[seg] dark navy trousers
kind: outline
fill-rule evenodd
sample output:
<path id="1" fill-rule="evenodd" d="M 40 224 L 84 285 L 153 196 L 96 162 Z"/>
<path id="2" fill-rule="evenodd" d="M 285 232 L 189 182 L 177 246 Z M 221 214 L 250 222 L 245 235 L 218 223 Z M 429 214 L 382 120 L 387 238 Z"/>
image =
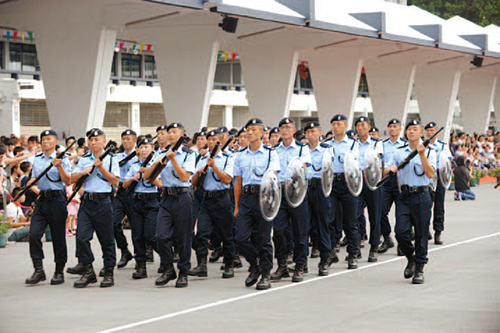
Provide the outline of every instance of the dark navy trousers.
<path id="1" fill-rule="evenodd" d="M 313 242 L 315 246 L 318 246 L 321 258 L 326 258 L 331 256 L 331 250 L 332 250 L 330 234 L 330 220 L 331 204 L 330 199 L 324 196 L 321 186 L 314 186 L 316 187 L 309 186 L 308 193 L 308 208 L 311 233 L 316 238 Z"/>
<path id="2" fill-rule="evenodd" d="M 47 225 L 50 226 L 55 263 L 61 264 L 65 264 L 67 260 L 66 229 L 67 208 L 65 195 L 60 195 L 50 200 L 48 199 L 39 199 L 36 204 L 31 220 L 29 234 L 30 254 L 32 259 L 44 259 L 44 254 L 41 239 L 45 232 Z"/>
<path id="3" fill-rule="evenodd" d="M 78 214 L 78 225 L 76 237 L 77 241 L 77 256 L 82 264 L 91 264 L 94 260 L 90 242 L 93 236 L 95 230 L 102 250 L 104 262 L 104 266 L 110 267 L 114 267 L 116 263 L 116 254 L 113 224 L 113 211 L 111 198 L 109 197 L 103 199 L 92 201 L 83 198 Z"/>
<path id="4" fill-rule="evenodd" d="M 444 230 L 444 221 L 445 211 L 444 207 L 446 190 L 442 184 L 438 173 L 438 179 L 436 189 L 434 196 L 433 219 L 433 227 L 434 231 L 438 231 L 440 232 Z"/>
<path id="5" fill-rule="evenodd" d="M 341 222 L 348 241 L 347 250 L 348 254 L 356 254 L 360 253 L 359 244 L 360 238 L 357 219 L 357 197 L 353 196 L 349 191 L 345 181 L 334 181 L 331 195 L 330 195 L 332 206 L 335 207 L 341 206 L 342 212 L 343 213 L 338 215 L 335 212 L 335 217 L 336 221 L 333 223 L 341 223 L 337 221 L 339 215 L 343 216 Z M 336 246 L 339 239 L 335 236 L 335 244 L 332 243 L 332 247 Z"/>
<path id="6" fill-rule="evenodd" d="M 158 252 L 156 233 L 157 223 L 157 218 L 159 207 L 159 202 L 157 197 L 142 200 L 138 198 L 132 198 L 131 201 L 132 205 L 131 214 L 131 221 L 132 240 L 134 247 L 135 258 L 136 262 L 146 261 L 146 244 L 152 246 L 155 251 Z"/>
<path id="7" fill-rule="evenodd" d="M 382 204 L 383 189 L 379 188 L 374 191 L 371 191 L 366 184 L 363 184 L 363 188 L 358 198 L 357 218 L 358 222 L 361 221 L 366 225 L 364 214 L 364 209 L 365 205 L 368 209 L 368 213 L 370 226 L 370 233 L 369 242 L 372 247 L 378 247 L 380 243 L 380 220 L 381 216 Z M 362 231 L 359 236 L 363 235 Z M 365 232 L 366 234 L 366 226 L 365 228 Z"/>
<path id="8" fill-rule="evenodd" d="M 177 264 L 178 269 L 184 271 L 188 271 L 191 267 L 190 259 L 191 255 L 192 237 L 193 232 L 192 209 L 193 202 L 190 193 L 179 193 L 177 197 L 171 196 L 166 196 L 162 198 L 160 202 L 157 220 L 157 237 L 158 249 L 161 259 L 161 264 L 165 265 L 173 262 L 173 251 L 172 249 L 174 238 L 175 237 L 177 241 L 177 247 L 179 251 L 180 260 Z"/>
<path id="9" fill-rule="evenodd" d="M 418 193 L 403 195 L 402 193 L 396 202 L 396 223 L 395 228 L 396 238 L 400 248 L 406 257 L 410 257 L 414 255 L 416 263 L 426 264 L 428 260 L 427 256 L 428 250 L 428 235 L 430 223 L 432 204 L 432 200 L 429 192 L 422 192 Z M 414 227 L 415 237 L 415 246 L 413 246 L 410 236 L 410 231 L 412 226 Z"/>
<path id="10" fill-rule="evenodd" d="M 291 207 L 288 202 L 283 191 L 282 200 L 279 211 L 273 222 L 273 238 L 275 249 L 275 257 L 278 259 L 282 259 L 287 257 L 289 250 L 287 239 L 287 229 L 291 227 L 293 234 L 293 261 L 298 264 L 307 264 L 308 246 L 308 233 L 309 229 L 308 212 L 308 200 L 307 195 L 302 203 L 296 208 Z"/>
<path id="11" fill-rule="evenodd" d="M 391 226 L 389 220 L 389 213 L 393 204 L 398 198 L 400 194 L 397 177 L 392 177 L 388 182 L 383 185 L 382 200 L 382 207 L 381 218 L 380 222 L 381 234 L 386 238 L 390 237 L 391 231 Z"/>
<path id="12" fill-rule="evenodd" d="M 128 248 L 128 243 L 125 236 L 123 231 L 122 224 L 124 218 L 126 215 L 130 221 L 131 217 L 131 207 L 132 205 L 130 199 L 132 197 L 127 195 L 127 191 L 123 189 L 119 189 L 116 193 L 116 196 L 112 199 L 113 205 L 113 219 L 114 235 L 118 249 L 125 250 Z"/>
<path id="13" fill-rule="evenodd" d="M 239 211 L 236 220 L 236 228 L 235 241 L 240 252 L 248 262 L 253 263 L 260 257 L 260 268 L 267 270 L 271 270 L 273 266 L 273 249 L 271 241 L 271 232 L 273 225 L 272 221 L 268 222 L 262 216 L 260 210 L 258 194 L 248 194 L 244 193 L 241 198 L 239 206 Z"/>

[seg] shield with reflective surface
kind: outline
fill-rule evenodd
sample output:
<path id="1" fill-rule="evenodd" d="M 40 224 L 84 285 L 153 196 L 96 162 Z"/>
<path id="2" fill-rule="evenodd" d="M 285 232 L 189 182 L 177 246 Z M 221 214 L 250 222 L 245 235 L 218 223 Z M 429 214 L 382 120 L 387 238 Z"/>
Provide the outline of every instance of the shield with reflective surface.
<path id="1" fill-rule="evenodd" d="M 294 208 L 299 206 L 303 201 L 306 195 L 308 187 L 307 170 L 303 163 L 299 157 L 294 157 L 289 163 L 287 167 L 286 173 L 285 188 L 285 196 L 287 201 L 290 206 Z"/>
<path id="2" fill-rule="evenodd" d="M 377 189 L 377 184 L 382 178 L 382 163 L 378 153 L 372 148 L 368 148 L 365 153 L 364 159 L 366 168 L 363 171 L 365 181 L 368 188 L 373 191 Z"/>
<path id="3" fill-rule="evenodd" d="M 259 193 L 259 202 L 261 213 L 263 217 L 266 221 L 271 221 L 275 218 L 278 213 L 281 203 L 281 187 L 279 182 L 278 177 L 276 172 L 272 170 L 267 170 L 264 175 L 263 175 Z"/>
<path id="4" fill-rule="evenodd" d="M 452 169 L 451 163 L 449 155 L 445 153 L 441 153 L 439 159 L 439 171 L 438 169 L 439 176 L 441 183 L 445 189 L 448 189 L 451 183 L 453 174 Z"/>
<path id="5" fill-rule="evenodd" d="M 363 178 L 362 173 L 360 169 L 359 161 L 356 155 L 352 151 L 348 151 L 345 155 L 344 162 L 345 181 L 346 181 L 348 188 L 352 195 L 357 197 L 361 193 L 363 185 Z"/>
<path id="6" fill-rule="evenodd" d="M 321 180 L 323 193 L 325 197 L 329 197 L 332 189 L 334 173 L 333 168 L 333 154 L 331 149 L 326 149 L 323 155 L 321 175 Z"/>

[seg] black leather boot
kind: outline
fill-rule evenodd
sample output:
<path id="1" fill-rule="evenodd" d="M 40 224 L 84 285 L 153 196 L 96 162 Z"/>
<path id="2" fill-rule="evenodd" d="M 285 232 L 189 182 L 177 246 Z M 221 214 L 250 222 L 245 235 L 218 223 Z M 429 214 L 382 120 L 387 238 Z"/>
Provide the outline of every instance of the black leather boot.
<path id="1" fill-rule="evenodd" d="M 89 284 L 98 282 L 97 281 L 97 280 L 92 264 L 83 264 L 85 271 L 84 273 L 79 280 L 75 281 L 74 286 L 76 288 L 84 288 L 88 286 Z"/>
<path id="2" fill-rule="evenodd" d="M 357 259 L 358 255 L 356 254 L 349 254 L 348 257 L 348 269 L 356 269 L 358 268 Z"/>
<path id="3" fill-rule="evenodd" d="M 105 268 L 104 267 L 100 269 L 102 270 L 100 270 L 98 275 L 100 276 L 98 277 L 104 277 L 105 273 Z"/>
<path id="4" fill-rule="evenodd" d="M 328 256 L 328 261 L 327 263 L 329 268 L 333 263 L 335 263 L 339 262 L 339 259 L 337 253 L 335 249 L 333 249 L 329 258 Z"/>
<path id="5" fill-rule="evenodd" d="M 161 286 L 166 285 L 169 281 L 177 279 L 177 275 L 174 268 L 172 263 L 168 263 L 170 264 L 161 265 L 164 267 L 164 271 L 162 275 L 155 281 L 155 285 L 157 286 Z"/>
<path id="6" fill-rule="evenodd" d="M 102 281 L 101 282 L 100 287 L 103 288 L 112 287 L 114 284 L 114 276 L 113 272 L 114 268 L 113 266 L 105 266 L 104 269 L 104 276 Z"/>
<path id="7" fill-rule="evenodd" d="M 318 276 L 328 276 L 329 274 L 329 269 L 330 263 L 329 265 L 330 257 L 322 257 L 318 266 L 319 270 Z"/>
<path id="8" fill-rule="evenodd" d="M 234 276 L 234 263 L 233 259 L 226 259 L 225 262 L 226 260 L 224 267 L 224 271 L 222 275 L 222 278 L 226 279 L 227 278 L 233 278 Z"/>
<path id="9" fill-rule="evenodd" d="M 290 277 L 287 265 L 287 259 L 285 258 L 281 258 L 283 259 L 278 259 L 278 267 L 275 272 L 270 275 L 271 281 L 278 281 L 282 279 L 282 278 L 286 278 Z"/>
<path id="10" fill-rule="evenodd" d="M 122 252 L 121 258 L 117 265 L 117 268 L 124 268 L 133 258 L 133 256 L 128 249 L 123 249 Z"/>
<path id="11" fill-rule="evenodd" d="M 218 261 L 223 255 L 223 251 L 222 247 L 218 247 L 214 249 L 214 250 L 211 254 L 209 259 L 210 263 L 214 263 Z"/>
<path id="12" fill-rule="evenodd" d="M 342 247 L 347 246 L 348 242 L 347 238 L 345 235 L 341 240 L 339 244 Z"/>
<path id="13" fill-rule="evenodd" d="M 408 260 L 407 266 L 405 267 L 404 274 L 404 278 L 407 279 L 411 278 L 414 276 L 415 270 L 415 263 L 413 255 L 412 257 L 407 258 Z"/>
<path id="14" fill-rule="evenodd" d="M 44 273 L 42 259 L 32 259 L 34 270 L 34 272 L 32 276 L 26 279 L 25 283 L 31 285 L 37 284 L 42 281 L 46 281 L 45 271 Z"/>
<path id="15" fill-rule="evenodd" d="M 243 267 L 242 264 L 239 254 L 238 256 L 237 254 L 233 261 L 233 267 L 236 268 L 241 268 Z"/>
<path id="16" fill-rule="evenodd" d="M 266 290 L 271 288 L 270 277 L 270 270 L 263 270 L 262 272 L 261 279 L 257 284 L 256 289 L 259 290 Z"/>
<path id="17" fill-rule="evenodd" d="M 183 270 L 179 271 L 179 276 L 176 282 L 175 288 L 184 288 L 188 286 L 188 271 L 181 271 Z"/>
<path id="18" fill-rule="evenodd" d="M 294 273 L 292 278 L 292 282 L 302 282 L 304 278 L 303 276 L 304 274 L 304 270 L 305 264 L 296 264 L 295 266 Z"/>
<path id="19" fill-rule="evenodd" d="M 140 279 L 147 278 L 147 274 L 146 261 L 138 261 L 136 264 L 136 269 L 132 276 L 133 279 Z"/>
<path id="20" fill-rule="evenodd" d="M 385 237 L 383 242 L 380 246 L 378 250 L 378 253 L 384 253 L 388 251 L 389 249 L 394 247 L 395 246 L 393 241 L 391 237 L 389 236 Z"/>
<path id="21" fill-rule="evenodd" d="M 174 248 L 173 257 L 173 263 L 176 263 L 180 261 L 180 257 L 179 250 L 176 248 Z"/>
<path id="22" fill-rule="evenodd" d="M 68 275 L 69 274 L 82 275 L 85 273 L 85 265 L 78 263 L 77 265 L 73 267 L 69 267 L 67 270 Z"/>
<path id="23" fill-rule="evenodd" d="M 397 256 L 404 256 L 404 254 L 400 248 L 398 244 L 397 251 Z"/>
<path id="24" fill-rule="evenodd" d="M 166 267 L 167 266 L 163 265 L 160 264 L 157 271 L 158 274 L 163 274 L 165 271 Z"/>
<path id="25" fill-rule="evenodd" d="M 320 252 L 318 248 L 314 247 L 313 246 L 310 257 L 313 258 L 319 258 L 320 256 Z"/>
<path id="26" fill-rule="evenodd" d="M 261 273 L 261 270 L 258 261 L 254 261 L 256 262 L 250 263 L 250 267 L 249 269 L 250 273 L 248 277 L 246 278 L 245 283 L 246 287 L 250 287 L 256 283 L 257 283 L 259 277 Z"/>
<path id="27" fill-rule="evenodd" d="M 436 231 L 435 233 L 434 240 L 434 244 L 437 245 L 442 245 L 443 243 L 441 233 L 442 235 L 441 231 Z"/>
<path id="28" fill-rule="evenodd" d="M 207 256 L 205 255 L 197 255 L 197 258 L 198 266 L 188 271 L 187 273 L 189 276 L 206 277 L 208 276 L 207 265 Z"/>
<path id="29" fill-rule="evenodd" d="M 64 268 L 65 264 L 62 264 L 56 263 L 56 266 L 55 271 L 50 283 L 52 285 L 56 285 L 63 284 L 64 282 Z"/>
<path id="30" fill-rule="evenodd" d="M 154 262 L 154 256 L 153 247 L 151 245 L 147 244 L 146 247 L 146 262 Z"/>
<path id="31" fill-rule="evenodd" d="M 423 270 L 424 268 L 424 264 L 417 263 L 415 266 L 415 273 L 412 280 L 412 284 L 423 284 L 424 282 L 424 274 Z"/>
<path id="32" fill-rule="evenodd" d="M 378 260 L 378 246 L 371 246 L 368 258 L 368 262 L 377 262 Z"/>

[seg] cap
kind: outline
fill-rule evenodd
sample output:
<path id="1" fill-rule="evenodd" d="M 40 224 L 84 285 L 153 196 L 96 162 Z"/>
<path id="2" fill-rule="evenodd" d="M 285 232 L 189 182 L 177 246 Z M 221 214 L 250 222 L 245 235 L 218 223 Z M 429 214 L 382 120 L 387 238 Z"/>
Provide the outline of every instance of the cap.
<path id="1" fill-rule="evenodd" d="M 56 138 L 58 137 L 56 132 L 53 130 L 47 130 L 43 131 L 40 135 L 40 139 L 43 139 L 43 137 L 51 135 L 51 136 L 55 136 Z"/>
<path id="2" fill-rule="evenodd" d="M 93 137 L 96 137 L 105 135 L 105 134 L 102 130 L 98 128 L 95 128 L 89 131 L 90 132 L 87 136 L 89 139 Z"/>
<path id="3" fill-rule="evenodd" d="M 207 134 L 207 139 L 211 137 L 213 137 L 222 133 L 217 129 L 216 129 L 209 131 Z"/>
<path id="4" fill-rule="evenodd" d="M 67 143 L 69 140 L 75 140 L 76 142 L 76 138 L 73 136 L 69 136 L 71 137 L 66 138 L 65 142 Z"/>
<path id="5" fill-rule="evenodd" d="M 401 121 L 398 119 L 394 118 L 389 121 L 387 126 L 389 127 L 390 125 L 397 124 L 401 124 Z"/>
<path id="6" fill-rule="evenodd" d="M 434 122 L 428 122 L 430 123 L 426 124 L 424 129 L 428 130 L 427 129 L 436 127 L 438 125 Z"/>
<path id="7" fill-rule="evenodd" d="M 265 127 L 264 123 L 258 118 L 253 118 L 249 120 L 245 126 L 245 127 L 252 126 L 260 126 Z"/>
<path id="8" fill-rule="evenodd" d="M 130 129 L 128 129 L 126 130 L 121 133 L 121 137 L 125 136 L 126 135 L 130 135 L 137 136 L 137 133 L 134 131 Z"/>
<path id="9" fill-rule="evenodd" d="M 264 126 L 264 131 L 266 132 L 270 130 L 271 128 L 267 126 Z"/>
<path id="10" fill-rule="evenodd" d="M 152 139 L 148 138 L 143 138 L 145 139 L 140 140 L 138 144 L 138 148 L 139 147 L 144 144 L 149 144 L 154 145 L 154 143 Z"/>
<path id="11" fill-rule="evenodd" d="M 361 116 L 357 118 L 354 125 L 356 126 L 358 123 L 362 122 L 366 122 L 370 124 L 371 122 L 369 118 L 365 116 Z"/>
<path id="12" fill-rule="evenodd" d="M 320 128 L 320 123 L 317 121 L 311 121 L 307 123 L 304 128 L 304 132 L 305 132 L 310 129 L 315 128 Z"/>
<path id="13" fill-rule="evenodd" d="M 163 130 L 167 131 L 167 125 L 160 125 L 162 126 L 158 126 L 156 130 L 156 132 L 161 131 L 159 130 Z"/>
<path id="14" fill-rule="evenodd" d="M 238 138 L 241 134 L 246 132 L 247 131 L 246 127 L 242 127 L 238 132 L 238 136 L 237 134 Z"/>
<path id="15" fill-rule="evenodd" d="M 376 127 L 371 127 L 369 131 L 369 133 L 374 133 L 379 132 L 379 129 Z"/>
<path id="16" fill-rule="evenodd" d="M 282 125 L 289 124 L 294 124 L 295 122 L 292 118 L 288 117 L 283 118 L 281 121 L 280 121 L 278 126 L 281 127 Z"/>
<path id="17" fill-rule="evenodd" d="M 336 114 L 338 115 L 333 116 L 330 122 L 331 123 L 335 121 L 347 121 L 347 117 L 345 115 L 341 114 Z"/>
<path id="18" fill-rule="evenodd" d="M 270 134 L 279 134 L 279 127 L 274 127 L 270 130 Z"/>
<path id="19" fill-rule="evenodd" d="M 228 133 L 228 131 L 227 127 L 223 126 L 219 127 L 216 129 L 222 134 Z"/>
<path id="20" fill-rule="evenodd" d="M 179 128 L 184 129 L 184 126 L 180 123 L 176 122 L 172 122 L 174 123 L 169 124 L 166 129 L 168 130 L 166 131 L 168 131 L 173 128 Z"/>
<path id="21" fill-rule="evenodd" d="M 347 132 L 346 130 L 346 135 L 351 138 L 354 138 L 356 135 L 357 134 L 356 131 L 352 130 L 348 130 Z"/>
<path id="22" fill-rule="evenodd" d="M 332 131 L 328 131 L 325 135 L 325 137 L 330 136 L 328 135 L 333 135 L 333 132 Z"/>
<path id="23" fill-rule="evenodd" d="M 421 126 L 422 124 L 419 120 L 415 119 L 414 119 L 410 121 L 406 124 L 405 131 L 411 126 L 415 126 L 419 125 Z"/>

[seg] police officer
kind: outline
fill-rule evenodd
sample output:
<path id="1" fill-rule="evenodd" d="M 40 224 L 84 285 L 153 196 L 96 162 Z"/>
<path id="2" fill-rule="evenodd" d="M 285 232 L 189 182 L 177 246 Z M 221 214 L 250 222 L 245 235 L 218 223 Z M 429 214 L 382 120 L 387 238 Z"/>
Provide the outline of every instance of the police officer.
<path id="1" fill-rule="evenodd" d="M 311 162 L 307 170 L 307 174 L 309 182 L 308 193 L 308 205 L 309 217 L 313 246 L 320 251 L 319 276 L 327 276 L 329 272 L 328 269 L 332 262 L 338 262 L 338 258 L 336 252 L 332 250 L 329 225 L 330 221 L 331 202 L 329 198 L 324 195 L 322 188 L 321 173 L 324 154 L 332 154 L 327 150 L 331 149 L 328 144 L 319 142 L 322 132 L 319 122 L 315 121 L 311 121 L 304 126 L 304 131 L 309 143 Z"/>
<path id="2" fill-rule="evenodd" d="M 249 143 L 247 138 L 246 129 L 247 128 L 243 127 L 239 130 L 238 135 L 238 144 L 240 149 L 238 150 L 241 150 L 247 147 Z"/>
<path id="3" fill-rule="evenodd" d="M 135 131 L 128 129 L 121 133 L 121 140 L 124 151 L 116 154 L 116 158 L 118 159 L 120 171 L 120 178 L 116 193 L 113 199 L 113 216 L 114 234 L 117 246 L 121 251 L 121 259 L 117 264 L 117 268 L 124 268 L 133 257 L 128 248 L 128 244 L 122 228 L 122 223 L 125 216 L 130 220 L 131 218 L 131 203 L 126 191 L 122 185 L 129 170 L 133 163 L 137 162 L 137 158 L 135 150 L 137 139 L 137 135 Z"/>
<path id="4" fill-rule="evenodd" d="M 348 269 L 357 269 L 357 259 L 360 254 L 359 245 L 359 236 L 357 220 L 357 198 L 349 192 L 345 179 L 344 166 L 344 159 L 347 152 L 352 151 L 357 157 L 359 143 L 354 139 L 350 137 L 346 134 L 347 125 L 347 116 L 340 114 L 336 114 L 331 120 L 332 129 L 334 136 L 325 142 L 333 148 L 335 159 L 333 164 L 334 172 L 334 179 L 332 192 L 330 196 L 332 205 L 332 210 L 335 215 L 334 227 L 336 223 L 341 223 L 347 239 L 348 265 Z M 337 235 L 332 236 L 332 246 L 335 247 L 339 241 L 339 230 L 335 230 Z M 342 214 L 339 214 L 339 209 L 341 209 Z"/>
<path id="5" fill-rule="evenodd" d="M 271 129 L 269 133 L 270 137 L 270 141 L 269 144 L 274 147 L 274 146 L 278 145 L 281 140 L 281 137 L 279 127 L 275 127 Z"/>
<path id="6" fill-rule="evenodd" d="M 371 127 L 369 131 L 369 135 L 374 138 L 377 139 L 381 139 L 380 133 L 378 128 L 376 127 Z"/>
<path id="7" fill-rule="evenodd" d="M 391 227 L 388 216 L 392 206 L 399 196 L 400 195 L 397 177 L 393 177 L 383 185 L 381 223 L 380 221 L 381 233 L 384 239 L 379 248 L 378 253 L 384 253 L 395 246 L 391 236 Z M 389 138 L 383 141 L 384 151 L 385 156 L 384 161 L 384 168 L 390 168 L 393 164 L 393 156 L 398 148 L 406 144 L 406 140 L 401 138 L 401 121 L 395 118 L 388 121 L 388 126 Z"/>
<path id="8" fill-rule="evenodd" d="M 442 234 L 444 227 L 445 210 L 444 206 L 446 190 L 442 184 L 439 173 L 438 176 L 436 188 L 434 196 L 433 219 L 433 228 L 435 233 L 434 238 L 434 243 L 437 245 L 443 245 Z M 441 141 L 434 137 L 428 146 L 436 152 L 436 170 L 439 170 L 440 166 L 439 161 L 442 155 L 444 155 L 451 160 L 451 152 L 447 143 Z M 426 137 L 430 138 L 438 131 L 436 122 L 429 122 L 425 127 Z"/>
<path id="9" fill-rule="evenodd" d="M 233 263 L 235 256 L 235 248 L 233 232 L 233 222 L 232 209 L 229 191 L 232 180 L 233 172 L 233 157 L 229 153 L 220 151 L 221 147 L 217 148 L 216 154 L 212 159 L 211 155 L 214 150 L 217 143 L 223 140 L 222 134 L 217 130 L 212 130 L 207 134 L 209 152 L 198 163 L 196 169 L 198 170 L 193 177 L 193 183 L 197 183 L 206 166 L 208 166 L 207 173 L 202 185 L 204 189 L 204 196 L 198 218 L 196 241 L 196 253 L 198 262 L 198 266 L 188 272 L 190 276 L 207 277 L 207 269 L 208 240 L 213 230 L 214 226 L 218 224 L 223 245 L 224 263 L 225 261 L 223 278 L 230 278 L 234 277 Z"/>
<path id="10" fill-rule="evenodd" d="M 158 286 L 162 286 L 178 277 L 173 266 L 173 238 L 176 237 L 180 254 L 180 259 L 178 263 L 179 275 L 175 287 L 180 288 L 188 286 L 188 272 L 191 267 L 190 261 L 193 229 L 192 212 L 192 198 L 189 192 L 191 184 L 190 179 L 191 175 L 195 170 L 195 154 L 189 149 L 183 146 L 178 151 L 173 151 L 169 148 L 158 154 L 154 163 L 144 171 L 144 177 L 150 181 L 151 174 L 157 165 L 162 162 L 163 155 L 167 158 L 166 166 L 159 175 L 163 187 L 157 221 L 157 240 L 163 274 L 154 282 Z M 185 134 L 184 126 L 177 121 L 167 126 L 168 137 L 171 147 Z"/>
<path id="11" fill-rule="evenodd" d="M 246 287 L 254 285 L 262 273 L 262 277 L 257 286 L 258 290 L 270 289 L 270 271 L 273 267 L 271 236 L 272 224 L 264 219 L 260 213 L 259 198 L 260 185 L 264 174 L 267 170 L 280 171 L 279 159 L 275 150 L 271 147 L 263 145 L 261 139 L 264 133 L 264 124 L 259 118 L 253 118 L 246 123 L 249 146 L 235 156 L 234 165 L 234 173 L 235 179 L 234 184 L 236 228 L 235 241 L 241 253 L 250 264 L 250 273 L 245 282 Z M 250 240 L 255 226 L 256 231 L 255 244 Z"/>
<path id="12" fill-rule="evenodd" d="M 63 270 L 67 260 L 67 249 L 65 236 L 67 212 L 65 184 L 70 184 L 70 163 L 68 158 L 57 159 L 56 147 L 58 140 L 56 132 L 52 130 L 46 130 L 41 133 L 40 138 L 42 145 L 42 153 L 38 154 L 34 159 L 32 170 L 32 177 L 30 182 L 33 182 L 49 165 L 53 166 L 47 174 L 41 178 L 37 186 L 40 191 L 39 195 L 31 220 L 29 234 L 30 253 L 35 270 L 32 276 L 25 280 L 26 284 L 36 284 L 46 279 L 42 263 L 44 256 L 41 239 L 48 224 L 51 230 L 54 254 L 54 259 L 56 266 L 54 275 L 50 284 L 55 285 L 64 283 L 64 277 Z"/>
<path id="13" fill-rule="evenodd" d="M 401 194 L 396 202 L 396 220 L 395 233 L 401 250 L 407 258 L 408 263 L 404 271 L 404 277 L 408 279 L 413 277 L 412 284 L 424 284 L 423 268 L 428 261 L 427 255 L 428 245 L 428 236 L 432 204 L 432 200 L 429 191 L 429 186 L 434 175 L 436 163 L 436 155 L 435 151 L 423 145 L 421 138 L 423 134 L 422 124 L 417 120 L 413 120 L 407 123 L 405 130 L 408 144 L 399 148 L 393 155 L 393 165 L 386 171 L 398 172 L 398 176 L 401 187 Z M 397 167 L 414 149 L 419 153 L 405 167 L 398 171 Z M 411 243 L 410 230 L 413 225 L 415 232 L 415 246 Z"/>
<path id="14" fill-rule="evenodd" d="M 90 152 L 82 156 L 72 173 L 71 183 L 75 183 L 82 177 L 88 175 L 83 187 L 84 191 L 78 215 L 78 225 L 76 237 L 77 241 L 77 255 L 84 268 L 84 274 L 73 285 L 77 288 L 85 288 L 88 284 L 97 282 L 92 263 L 94 259 L 90 242 L 95 231 L 100 242 L 104 260 L 104 277 L 100 285 L 102 287 L 110 287 L 114 285 L 113 270 L 116 263 L 115 241 L 114 237 L 112 204 L 111 199 L 113 186 L 118 184 L 120 172 L 117 158 L 112 155 L 106 156 L 102 162 L 99 158 L 104 150 L 106 143 L 105 133 L 99 129 L 92 129 L 88 136 Z"/>
<path id="15" fill-rule="evenodd" d="M 360 230 L 365 229 L 364 210 L 365 204 L 368 210 L 370 226 L 370 237 L 369 241 L 370 245 L 370 249 L 368 258 L 368 262 L 376 262 L 378 259 L 378 249 L 380 242 L 380 221 L 382 205 L 382 188 L 378 188 L 373 191 L 369 189 L 365 181 L 363 183 L 363 188 L 358 198 L 357 216 L 358 222 L 362 221 L 363 225 L 360 225 Z M 359 137 L 359 161 L 361 169 L 362 170 L 366 169 L 366 151 L 373 150 L 382 160 L 384 155 L 383 146 L 381 141 L 368 135 L 371 128 L 371 122 L 368 117 L 364 116 L 356 118 L 355 125 L 356 131 Z"/>
<path id="16" fill-rule="evenodd" d="M 130 189 L 131 184 L 135 184 L 135 188 L 132 194 L 131 205 L 131 219 L 132 239 L 134 247 L 136 266 L 132 278 L 137 279 L 147 278 L 146 259 L 146 245 L 150 245 L 157 253 L 158 251 L 156 236 L 156 223 L 159 205 L 158 194 L 158 186 L 161 186 L 161 180 L 157 178 L 151 185 L 144 180 L 143 172 L 147 166 L 152 165 L 152 160 L 144 168 L 142 165 L 147 157 L 154 152 L 154 143 L 150 138 L 145 138 L 138 142 L 137 153 L 139 160 L 133 163 L 126 175 L 123 184 L 123 189 Z"/>

